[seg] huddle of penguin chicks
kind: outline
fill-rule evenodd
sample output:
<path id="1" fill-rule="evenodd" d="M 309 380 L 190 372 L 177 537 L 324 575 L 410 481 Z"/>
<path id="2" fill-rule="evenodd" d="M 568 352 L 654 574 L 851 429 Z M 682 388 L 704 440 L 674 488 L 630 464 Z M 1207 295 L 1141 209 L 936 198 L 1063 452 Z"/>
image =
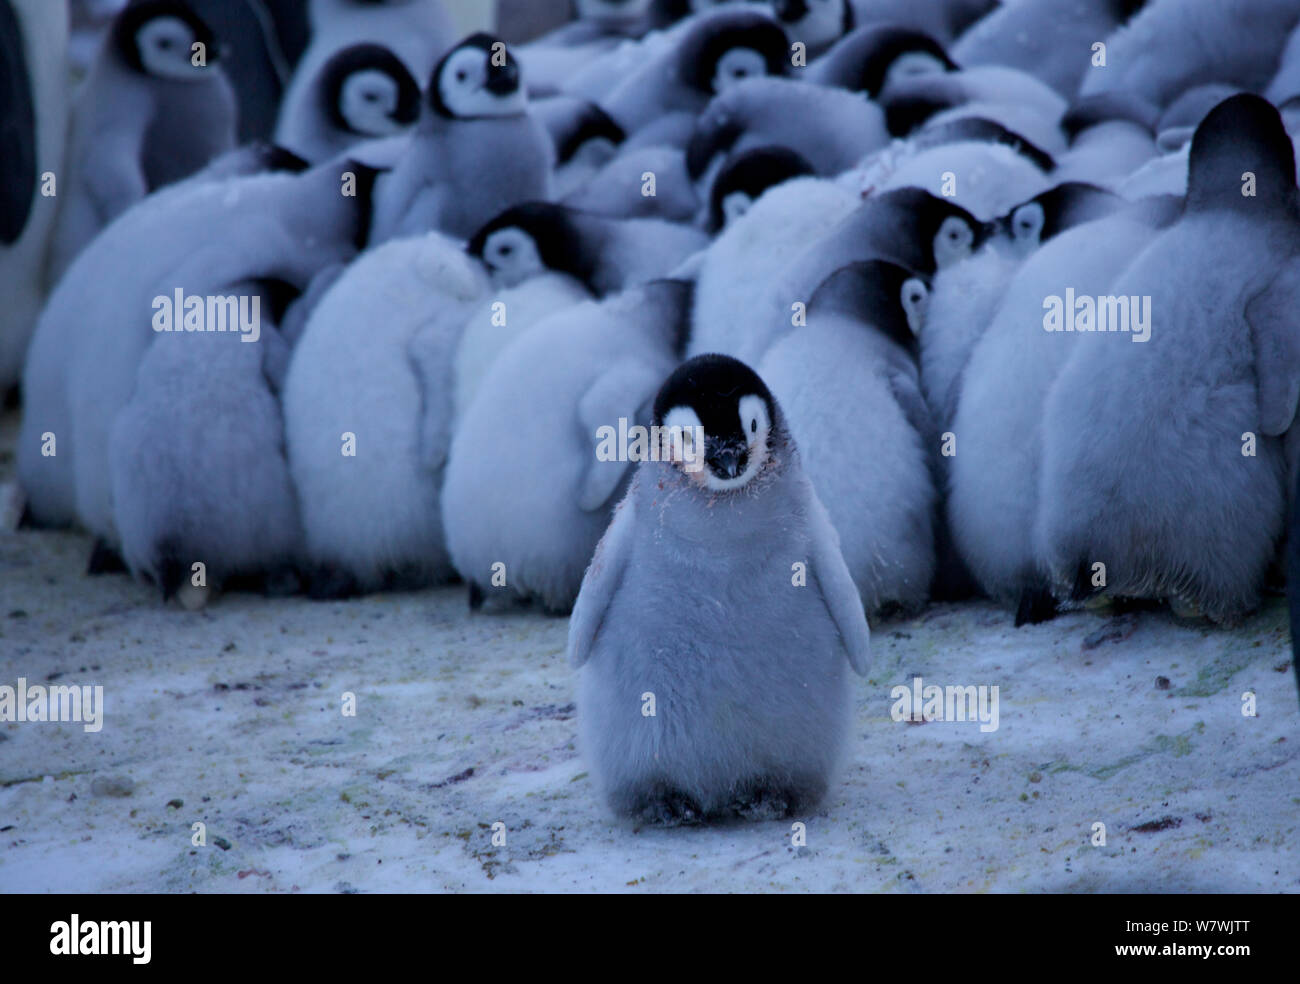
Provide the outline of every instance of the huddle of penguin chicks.
<path id="1" fill-rule="evenodd" d="M 1294 150 L 1283 119 L 1300 123 L 1300 9 L 1278 0 L 1233 0 L 1209 10 L 1188 0 L 1088 0 L 1062 15 L 1056 0 L 951 0 L 925 5 L 874 0 L 737 3 L 581 0 L 578 21 L 517 49 L 489 37 L 437 38 L 438 0 L 314 0 L 312 40 L 281 103 L 278 147 L 211 150 L 200 168 L 128 199 L 79 250 L 46 302 L 27 353 L 17 469 L 34 525 L 80 525 L 97 538 L 93 568 L 114 560 L 188 602 L 196 562 L 214 587 L 254 578 L 266 589 L 328 598 L 465 580 L 472 610 L 529 601 L 570 617 L 568 654 L 579 671 L 579 738 L 614 811 L 656 823 L 800 814 L 821 800 L 847 750 L 853 699 L 847 671 L 869 671 L 869 621 L 984 592 L 1030 623 L 1103 595 L 1120 604 L 1147 598 L 1229 622 L 1255 608 L 1282 537 L 1297 466 L 1292 424 L 1300 391 L 1300 238 Z M 142 313 L 175 290 L 188 297 L 248 295 L 261 301 L 260 337 L 158 331 Z M 668 456 L 599 451 L 633 426 L 692 435 Z M 104 58 L 147 43 L 158 29 L 146 18 L 116 32 Z M 159 150 L 137 132 L 120 153 L 133 169 Z M 1051 331 L 1043 311 L 1066 296 L 1092 304 L 1061 315 Z M 1089 66 L 1098 37 L 1117 53 L 1113 70 Z M 1122 297 L 1128 322 L 1095 331 Z M 1025 38 L 1051 37 L 1052 59 Z M 150 0 L 156 17 L 180 0 Z"/>

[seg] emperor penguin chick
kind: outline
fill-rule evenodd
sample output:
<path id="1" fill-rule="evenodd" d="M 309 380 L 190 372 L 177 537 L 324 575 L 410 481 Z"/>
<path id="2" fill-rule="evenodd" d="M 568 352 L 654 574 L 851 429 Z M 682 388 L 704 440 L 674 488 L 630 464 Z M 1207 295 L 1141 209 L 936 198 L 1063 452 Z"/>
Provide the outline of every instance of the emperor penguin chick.
<path id="1" fill-rule="evenodd" d="M 811 297 L 807 325 L 784 334 L 766 353 L 758 368 L 788 415 L 790 429 L 807 457 L 806 470 L 839 535 L 845 563 L 859 590 L 868 617 L 920 609 L 927 600 L 935 562 L 933 526 L 937 498 L 928 453 L 931 425 L 917 375 L 915 329 L 928 293 L 924 282 L 902 267 L 881 260 L 851 264 L 829 277 Z"/>
<path id="2" fill-rule="evenodd" d="M 686 434 L 667 457 L 642 461 L 586 572 L 570 624 L 567 653 L 578 670 L 579 740 L 604 797 L 614 812 L 643 822 L 678 823 L 738 815 L 757 818 L 796 814 L 814 806 L 825 794 L 846 748 L 853 706 L 848 667 L 865 676 L 869 666 L 869 631 L 857 591 L 840 554 L 838 538 L 800 463 L 797 450 L 778 404 L 760 378 L 744 364 L 725 356 L 705 355 L 682 364 L 663 384 L 654 402 L 654 424 Z"/>

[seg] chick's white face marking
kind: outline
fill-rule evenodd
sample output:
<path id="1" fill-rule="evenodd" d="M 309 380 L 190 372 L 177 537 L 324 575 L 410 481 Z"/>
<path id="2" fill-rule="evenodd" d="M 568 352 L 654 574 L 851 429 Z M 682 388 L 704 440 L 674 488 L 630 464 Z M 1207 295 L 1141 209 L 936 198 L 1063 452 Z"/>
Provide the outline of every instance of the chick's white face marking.
<path id="1" fill-rule="evenodd" d="M 947 66 L 937 57 L 926 52 L 916 51 L 909 51 L 898 56 L 890 65 L 885 74 L 881 89 L 882 93 L 908 79 L 928 75 L 942 74 L 947 71 Z"/>
<path id="2" fill-rule="evenodd" d="M 341 87 L 339 97 L 339 113 L 353 132 L 374 137 L 391 135 L 401 131 L 405 127 L 392 117 L 397 110 L 399 99 L 399 86 L 395 80 L 379 69 L 366 69 L 350 74 Z"/>
<path id="3" fill-rule="evenodd" d="M 685 435 L 704 434 L 705 448 L 691 447 L 687 450 L 684 470 L 707 489 L 716 492 L 734 491 L 747 485 L 765 466 L 770 455 L 768 443 L 771 429 L 771 423 L 766 404 L 759 395 L 745 395 L 737 403 L 739 429 L 743 439 L 734 434 L 718 436 L 703 431 L 697 414 L 688 406 L 673 407 L 664 417 L 665 427 L 681 426 Z M 690 461 L 698 462 L 702 454 L 704 467 L 689 468 Z"/>
<path id="4" fill-rule="evenodd" d="M 737 83 L 749 78 L 766 75 L 766 62 L 761 53 L 751 48 L 737 47 L 726 51 L 718 60 L 711 85 L 714 93 L 719 94 Z"/>
<path id="5" fill-rule="evenodd" d="M 483 259 L 495 280 L 507 287 L 516 285 L 545 271 L 545 267 L 534 239 L 517 226 L 495 231 L 486 240 L 483 249 Z"/>
<path id="6" fill-rule="evenodd" d="M 1021 255 L 1027 255 L 1032 252 L 1039 246 L 1045 219 L 1042 205 L 1037 202 L 1030 202 L 1015 209 L 1010 221 L 1012 239 Z"/>
<path id="7" fill-rule="evenodd" d="M 454 116 L 462 118 L 513 116 L 526 111 L 527 99 L 523 85 L 516 85 L 506 92 L 493 92 L 489 87 L 492 53 L 477 47 L 465 47 L 448 56 L 438 79 L 439 93 L 443 103 Z"/>
<path id="8" fill-rule="evenodd" d="M 956 216 L 950 216 L 943 221 L 933 243 L 933 249 L 936 267 L 942 269 L 971 255 L 974 239 L 973 232 L 968 224 Z"/>
<path id="9" fill-rule="evenodd" d="M 909 327 L 913 334 L 919 336 L 924 327 L 925 320 L 928 310 L 930 293 L 924 282 L 917 278 L 910 278 L 903 283 L 901 290 L 901 304 L 906 315 Z"/>
<path id="10" fill-rule="evenodd" d="M 735 191 L 726 195 L 723 199 L 721 205 L 725 225 L 729 225 L 738 220 L 749 211 L 753 204 L 753 199 L 747 193 L 740 191 Z"/>
<path id="11" fill-rule="evenodd" d="M 191 27 L 179 18 L 163 16 L 149 21 L 140 27 L 134 36 L 141 63 L 148 74 L 160 78 L 179 80 L 194 80 L 203 76 L 204 67 L 192 64 L 192 46 L 196 38 Z M 216 53 L 208 52 L 205 58 L 210 58 Z"/>

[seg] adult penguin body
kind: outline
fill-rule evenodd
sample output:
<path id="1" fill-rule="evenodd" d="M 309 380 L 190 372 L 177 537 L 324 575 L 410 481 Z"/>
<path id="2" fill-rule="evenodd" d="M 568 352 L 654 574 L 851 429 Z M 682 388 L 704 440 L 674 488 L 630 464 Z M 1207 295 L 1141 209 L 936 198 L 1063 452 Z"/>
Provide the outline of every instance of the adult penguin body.
<path id="1" fill-rule="evenodd" d="M 236 577 L 254 579 L 268 594 L 296 590 L 301 535 L 296 498 L 284 454 L 284 429 L 275 383 L 276 364 L 287 358 L 286 346 L 271 317 L 263 317 L 257 284 L 233 285 L 231 294 L 259 302 L 248 322 L 257 324 L 257 336 L 237 333 L 169 333 L 156 336 L 140 362 L 133 393 L 113 422 L 109 437 L 108 456 L 115 523 L 121 538 L 121 555 L 131 573 L 158 586 L 165 601 L 179 593 L 185 607 L 197 607 Z"/>
<path id="2" fill-rule="evenodd" d="M 1044 403 L 1055 379 L 1078 346 L 1110 343 L 1110 339 L 1044 331 L 1044 297 L 1064 297 L 1068 288 L 1083 296 L 1104 296 L 1112 283 L 1157 234 L 1159 224 L 1169 221 L 1170 203 L 1154 202 L 1126 208 L 1123 212 L 1081 224 L 1050 239 L 1015 271 L 986 330 L 971 340 L 968 359 L 961 366 L 950 360 L 949 385 L 943 402 L 944 426 L 954 434 L 956 454 L 944 460 L 948 477 L 948 523 L 962 557 L 986 594 L 1017 612 L 1017 625 L 1050 618 L 1055 609 L 1034 539 L 1034 520 L 1039 508 L 1039 481 L 1042 471 Z M 938 353 L 934 381 L 944 366 Z M 957 317 L 955 298 L 949 317 Z"/>
<path id="3" fill-rule="evenodd" d="M 859 591 L 868 619 L 896 611 L 915 612 L 925 604 L 934 572 L 933 519 L 937 500 L 931 468 L 931 426 L 919 385 L 913 330 L 925 301 L 925 284 L 905 269 L 884 261 L 867 261 L 839 270 L 817 289 L 808 307 L 807 325 L 790 331 L 770 347 L 758 369 L 785 413 L 790 431 L 801 450 L 806 472 L 837 532 L 844 561 Z M 845 448 L 858 449 L 846 457 Z"/>
<path id="4" fill-rule="evenodd" d="M 1291 326 L 1300 292 L 1300 217 L 1297 213 L 1294 151 L 1274 107 L 1254 95 L 1227 99 L 1204 119 L 1193 137 L 1186 211 L 1111 284 L 1108 294 L 1150 299 L 1149 341 L 1135 346 L 1126 334 L 1112 334 L 1077 348 L 1048 395 L 1044 420 L 1044 461 L 1036 530 L 1054 589 L 1076 601 L 1093 594 L 1168 599 L 1180 610 L 1198 611 L 1217 621 L 1233 620 L 1254 608 L 1284 524 L 1287 484 L 1280 439 L 1293 422 L 1300 383 L 1300 355 Z M 1242 185 L 1246 171 L 1255 178 L 1252 189 Z"/>
<path id="5" fill-rule="evenodd" d="M 497 282 L 511 287 L 548 270 L 568 274 L 600 297 L 667 276 L 684 261 L 708 244 L 708 237 L 700 231 L 678 224 L 652 219 L 616 219 L 585 213 L 554 203 L 532 202 L 507 209 L 478 231 L 468 245 L 469 252 L 485 263 Z"/>
<path id="6" fill-rule="evenodd" d="M 276 142 L 289 138 L 296 121 L 315 115 L 312 109 L 317 99 L 317 82 L 325 65 L 343 49 L 360 44 L 374 44 L 387 48 L 400 59 L 415 79 L 425 80 L 438 59 L 456 42 L 457 36 L 454 24 L 441 0 L 310 0 L 311 40 L 294 69 L 292 78 L 281 101 L 276 131 Z"/>
<path id="7" fill-rule="evenodd" d="M 422 115 L 412 135 L 409 149 L 376 186 L 376 213 L 371 237 L 375 242 L 435 230 L 466 239 L 497 214 L 518 202 L 549 199 L 555 148 L 546 130 L 530 114 L 517 63 L 505 45 L 488 34 L 475 34 L 459 43 L 434 67 Z"/>
<path id="8" fill-rule="evenodd" d="M 219 62 L 217 38 L 182 0 L 147 0 L 127 7 L 116 18 L 74 100 L 69 128 L 67 154 L 59 193 L 60 209 L 51 247 L 49 278 L 53 286 L 83 248 L 111 221 L 150 192 L 195 173 L 215 157 L 236 146 L 236 98 Z"/>
<path id="9" fill-rule="evenodd" d="M 298 116 L 286 115 L 281 122 L 277 136 L 280 145 L 313 162 L 319 162 L 341 153 L 360 141 L 392 137 L 408 130 L 419 116 L 420 86 L 399 58 L 388 48 L 370 42 L 343 48 L 324 64 L 314 83 L 316 98 L 302 103 Z"/>
<path id="10" fill-rule="evenodd" d="M 76 261 L 47 304 L 28 355 L 23 389 L 40 395 L 26 404 L 18 451 L 19 474 L 36 521 L 60 526 L 76 516 L 84 527 L 112 546 L 116 537 L 109 484 L 108 433 L 115 416 L 131 395 L 140 358 L 153 339 L 164 309 L 173 309 L 178 290 L 188 319 L 194 302 L 205 311 L 208 297 L 228 296 L 233 285 L 253 280 L 277 280 L 302 290 L 320 269 L 350 258 L 363 240 L 372 178 L 362 166 L 342 161 L 302 173 L 273 173 L 215 181 L 190 181 L 151 197 L 120 218 Z M 357 195 L 340 195 L 342 172 L 357 174 Z M 57 437 L 57 455 L 41 455 L 44 433 Z M 171 321 L 186 330 L 181 311 Z M 84 318 L 87 310 L 100 312 L 94 320 Z"/>
<path id="11" fill-rule="evenodd" d="M 0 295 L 6 299 L 0 317 L 0 400 L 19 378 L 25 351 L 44 301 L 45 261 L 47 244 L 57 210 L 58 198 L 42 194 L 45 173 L 60 174 L 67 116 L 65 69 L 62 59 L 50 55 L 67 50 L 68 17 L 67 0 L 5 0 L 0 3 L 0 142 L 0 158 L 4 163 L 4 180 L 0 182 Z"/>
<path id="12" fill-rule="evenodd" d="M 489 289 L 483 271 L 452 239 L 432 233 L 379 245 L 354 261 L 317 304 L 294 351 L 283 398 L 290 467 L 301 506 L 311 593 L 314 597 L 337 597 L 389 587 L 411 588 L 444 580 L 451 572 L 442 530 L 439 493 L 453 426 L 451 361 L 466 313 Z"/>
<path id="13" fill-rule="evenodd" d="M 676 461 L 642 461 L 586 573 L 570 625 L 567 653 L 578 670 L 579 741 L 604 799 L 615 813 L 645 822 L 672 824 L 738 815 L 759 818 L 787 816 L 812 808 L 825 795 L 846 749 L 852 706 L 848 669 L 864 675 L 869 669 L 869 633 L 857 592 L 838 549 L 836 534 L 806 475 L 780 408 L 762 381 L 746 366 L 724 357 L 707 356 L 688 361 L 664 383 L 654 403 L 654 423 L 702 430 L 702 447 Z"/>
<path id="14" fill-rule="evenodd" d="M 486 592 L 510 598 L 536 598 L 550 611 L 567 611 L 574 602 L 586 567 L 628 475 L 628 457 L 608 446 L 601 428 L 625 429 L 649 423 L 649 405 L 659 384 L 677 362 L 688 319 L 690 286 L 674 281 L 659 281 L 596 303 L 588 303 L 563 311 L 520 336 L 491 366 L 455 430 L 441 499 L 448 547 L 456 569 L 470 585 L 471 605 L 477 607 Z"/>

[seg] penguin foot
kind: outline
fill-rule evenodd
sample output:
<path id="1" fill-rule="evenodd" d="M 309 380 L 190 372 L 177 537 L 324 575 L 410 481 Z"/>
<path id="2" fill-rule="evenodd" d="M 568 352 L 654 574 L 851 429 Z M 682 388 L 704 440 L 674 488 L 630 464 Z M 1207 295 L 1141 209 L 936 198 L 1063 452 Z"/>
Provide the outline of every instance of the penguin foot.
<path id="1" fill-rule="evenodd" d="M 649 794 L 634 814 L 634 818 L 641 824 L 655 826 L 670 827 L 699 824 L 704 821 L 704 814 L 696 801 L 681 791 L 670 787 L 662 787 Z"/>
<path id="2" fill-rule="evenodd" d="M 351 573 L 331 565 L 322 564 L 313 569 L 308 577 L 307 596 L 313 600 L 342 600 L 358 596 L 362 593 L 358 582 Z"/>
<path id="3" fill-rule="evenodd" d="M 86 572 L 87 576 L 95 576 L 103 574 L 126 573 L 127 569 L 121 555 L 104 540 L 96 538 L 88 562 Z"/>
<path id="4" fill-rule="evenodd" d="M 747 821 L 756 822 L 778 820 L 794 815 L 799 798 L 791 792 L 778 786 L 759 782 L 750 787 L 745 794 L 731 803 L 731 809 L 737 817 Z"/>
<path id="5" fill-rule="evenodd" d="M 15 528 L 19 530 L 26 529 L 33 529 L 37 528 L 37 522 L 29 504 L 25 503 Z"/>
<path id="6" fill-rule="evenodd" d="M 474 581 L 468 582 L 468 605 L 471 612 L 477 612 L 482 608 L 485 598 L 482 588 Z"/>
<path id="7" fill-rule="evenodd" d="M 1022 589 L 1015 619 L 1015 628 L 1028 624 L 1039 624 L 1055 618 L 1058 612 L 1055 600 L 1048 590 L 1040 585 Z"/>
<path id="8" fill-rule="evenodd" d="M 16 410 L 20 408 L 22 402 L 21 385 L 16 383 L 4 390 L 2 402 L 2 406 L 4 411 Z"/>

